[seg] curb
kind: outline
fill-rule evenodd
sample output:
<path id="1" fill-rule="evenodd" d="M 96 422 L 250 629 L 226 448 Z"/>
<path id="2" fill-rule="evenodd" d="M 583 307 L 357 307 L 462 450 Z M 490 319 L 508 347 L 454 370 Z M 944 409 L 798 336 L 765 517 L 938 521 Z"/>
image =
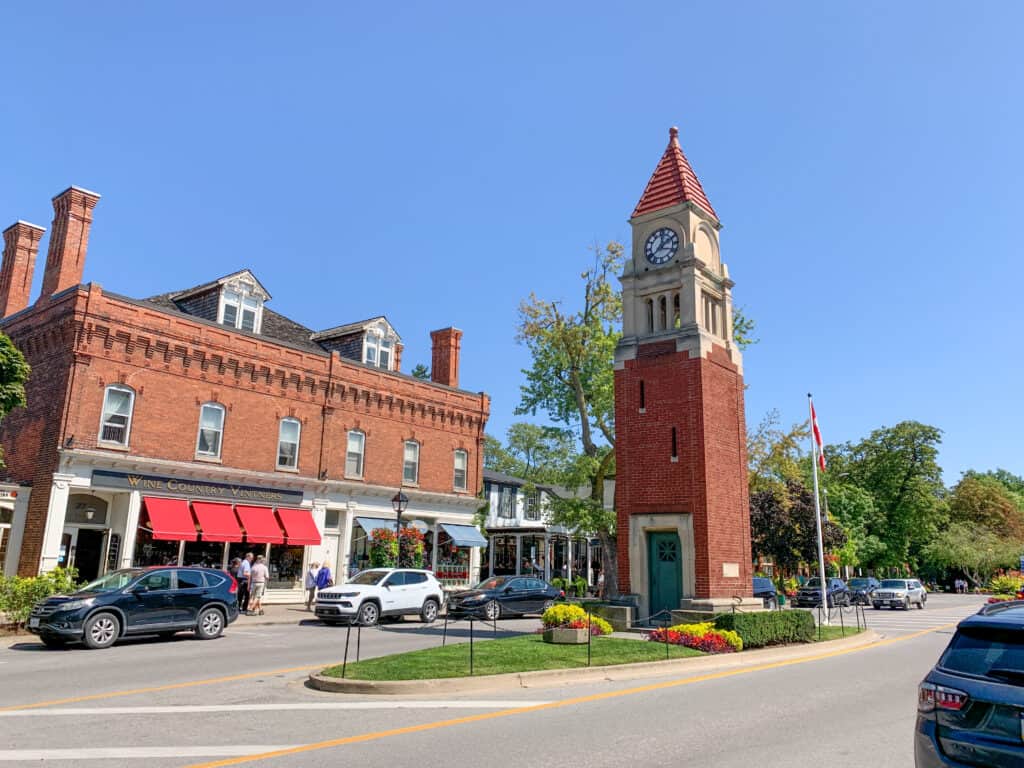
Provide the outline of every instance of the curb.
<path id="1" fill-rule="evenodd" d="M 621 681 L 660 676 L 682 670 L 702 672 L 757 666 L 762 664 L 817 656 L 824 652 L 844 651 L 870 645 L 881 639 L 879 633 L 870 629 L 852 637 L 804 645 L 761 649 L 739 653 L 672 660 L 585 668 L 534 671 L 480 676 L 397 681 L 348 680 L 311 673 L 308 678 L 310 687 L 325 692 L 347 694 L 399 695 L 452 694 L 505 689 L 517 689 L 564 684 L 609 681 Z"/>

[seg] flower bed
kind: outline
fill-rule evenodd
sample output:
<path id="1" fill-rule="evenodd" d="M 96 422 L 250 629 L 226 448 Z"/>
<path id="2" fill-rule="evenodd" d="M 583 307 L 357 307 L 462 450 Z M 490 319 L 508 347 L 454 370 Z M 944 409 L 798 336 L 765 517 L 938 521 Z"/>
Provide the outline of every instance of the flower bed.
<path id="1" fill-rule="evenodd" d="M 597 616 L 588 616 L 587 612 L 580 606 L 575 604 L 559 604 L 551 607 L 546 610 L 541 618 L 543 629 L 563 628 L 570 629 L 585 629 L 589 628 L 592 635 L 597 636 L 612 634 L 613 628 L 608 622 Z"/>
<path id="2" fill-rule="evenodd" d="M 715 629 L 713 623 L 709 622 L 695 624 L 682 624 L 662 629 L 656 629 L 647 635 L 647 639 L 652 642 L 666 643 L 685 646 L 708 653 L 729 653 L 741 651 L 743 647 L 742 638 L 734 631 Z"/>

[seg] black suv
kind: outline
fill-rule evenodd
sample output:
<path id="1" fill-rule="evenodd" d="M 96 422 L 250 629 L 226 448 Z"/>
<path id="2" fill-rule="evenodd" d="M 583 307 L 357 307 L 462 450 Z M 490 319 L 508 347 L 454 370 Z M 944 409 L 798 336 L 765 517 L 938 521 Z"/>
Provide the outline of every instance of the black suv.
<path id="1" fill-rule="evenodd" d="M 806 584 L 800 588 L 794 600 L 794 607 L 816 607 L 820 605 L 821 599 L 820 579 L 815 577 L 808 580 Z M 833 577 L 827 579 L 827 607 L 831 608 L 835 606 L 849 606 L 851 602 L 849 590 L 843 580 Z"/>
<path id="2" fill-rule="evenodd" d="M 920 685 L 915 741 L 915 763 L 918 768 L 938 768 L 942 766 L 1003 766 L 1010 768 L 1024 766 L 1024 599 L 985 606 L 976 614 L 961 621 L 954 636 L 935 666 Z"/>
<path id="3" fill-rule="evenodd" d="M 221 635 L 226 625 L 238 618 L 237 583 L 227 572 L 199 568 L 159 567 L 148 569 L 138 568 L 113 571 L 90 583 L 68 596 L 51 596 L 34 605 L 28 620 L 28 630 L 38 635 L 47 647 L 60 647 L 68 642 L 80 640 L 92 649 L 107 648 L 124 635 L 156 634 L 167 638 L 182 630 L 192 630 L 200 639 L 211 639 Z"/>
<path id="4" fill-rule="evenodd" d="M 872 597 L 879 587 L 880 583 L 875 577 L 856 577 L 850 579 L 847 584 L 851 597 L 851 601 L 855 604 L 861 604 L 868 607 L 872 602 Z"/>

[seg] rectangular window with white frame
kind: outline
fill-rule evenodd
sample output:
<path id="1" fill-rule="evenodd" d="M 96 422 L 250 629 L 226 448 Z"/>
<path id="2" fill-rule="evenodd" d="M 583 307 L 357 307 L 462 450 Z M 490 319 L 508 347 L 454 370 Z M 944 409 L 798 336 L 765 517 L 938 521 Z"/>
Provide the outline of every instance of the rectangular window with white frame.
<path id="1" fill-rule="evenodd" d="M 216 458 L 220 458 L 224 423 L 225 411 L 223 406 L 217 403 L 207 403 L 202 405 L 201 409 L 196 451 L 197 456 Z"/>
<path id="2" fill-rule="evenodd" d="M 348 431 L 345 471 L 345 477 L 359 479 L 363 478 L 365 443 L 365 434 L 357 430 Z"/>
<path id="3" fill-rule="evenodd" d="M 226 288 L 221 292 L 219 317 L 221 324 L 253 333 L 259 333 L 262 319 L 262 300 L 260 296 L 237 290 Z"/>
<path id="4" fill-rule="evenodd" d="M 467 490 L 467 481 L 468 453 L 464 450 L 459 449 L 454 452 L 454 489 L 458 491 L 463 491 Z"/>
<path id="5" fill-rule="evenodd" d="M 420 445 L 414 441 L 406 441 L 404 445 L 403 472 L 403 482 L 407 484 L 418 484 L 418 478 Z"/>
<path id="6" fill-rule="evenodd" d="M 134 391 L 127 387 L 117 385 L 107 386 L 105 391 L 100 430 L 100 442 L 127 447 L 129 435 L 134 399 Z"/>
<path id="7" fill-rule="evenodd" d="M 393 351 L 394 343 L 391 339 L 379 332 L 369 331 L 364 336 L 364 347 L 363 362 L 369 365 L 382 368 L 388 370 L 392 370 Z"/>
<path id="8" fill-rule="evenodd" d="M 301 428 L 300 420 L 293 418 L 285 418 L 280 421 L 277 465 L 278 469 L 297 469 L 297 462 Z"/>

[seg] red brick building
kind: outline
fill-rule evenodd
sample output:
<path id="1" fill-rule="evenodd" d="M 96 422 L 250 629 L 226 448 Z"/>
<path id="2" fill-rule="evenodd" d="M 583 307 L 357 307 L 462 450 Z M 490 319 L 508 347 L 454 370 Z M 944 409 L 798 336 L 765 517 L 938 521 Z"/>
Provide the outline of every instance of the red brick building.
<path id="1" fill-rule="evenodd" d="M 401 339 L 384 316 L 316 332 L 270 309 L 271 294 L 248 269 L 191 288 L 142 299 L 130 298 L 82 281 L 90 229 L 99 195 L 73 186 L 53 199 L 54 212 L 41 294 L 30 306 L 29 288 L 44 229 L 21 221 L 5 230 L 0 280 L 0 329 L 10 336 L 32 365 L 27 407 L 11 413 L 0 426 L 9 483 L 0 491 L 15 495 L 2 530 L 5 573 L 32 574 L 70 563 L 86 578 L 116 567 L 172 561 L 218 565 L 246 550 L 266 553 L 278 598 L 296 595 L 306 562 L 328 560 L 342 576 L 365 561 L 367 535 L 376 527 L 395 524 L 390 499 L 401 486 L 411 501 L 404 518 L 427 532 L 428 560 L 462 582 L 480 560 L 471 524 L 481 484 L 483 435 L 489 411 L 488 395 L 459 389 L 460 330 L 433 331 L 433 380 L 422 380 L 400 373 Z"/>
<path id="2" fill-rule="evenodd" d="M 742 357 L 732 340 L 732 281 L 719 253 L 719 220 L 671 129 L 669 144 L 631 217 L 634 247 L 621 279 L 623 288 L 623 337 L 616 351 L 615 394 L 619 589 L 640 594 L 642 616 L 667 609 L 715 610 L 734 603 L 733 596 L 750 597 L 752 589 Z"/>

